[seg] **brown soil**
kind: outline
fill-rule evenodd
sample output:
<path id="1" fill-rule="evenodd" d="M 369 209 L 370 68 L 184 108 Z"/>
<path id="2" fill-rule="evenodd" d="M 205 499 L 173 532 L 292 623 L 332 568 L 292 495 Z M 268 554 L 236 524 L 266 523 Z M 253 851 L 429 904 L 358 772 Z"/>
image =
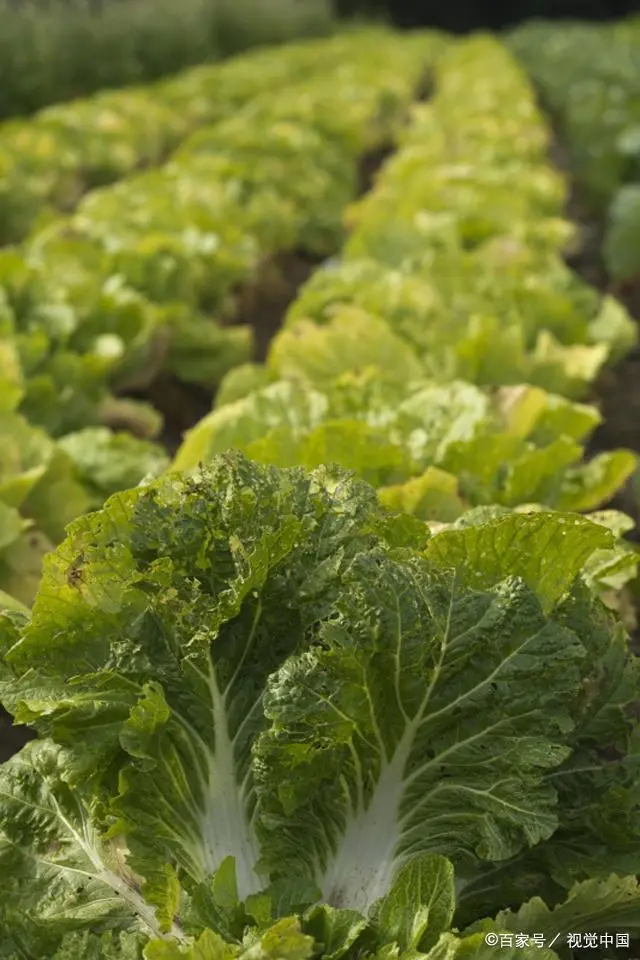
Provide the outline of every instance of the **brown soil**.
<path id="1" fill-rule="evenodd" d="M 281 327 L 286 312 L 295 299 L 300 288 L 322 261 L 322 257 L 315 257 L 302 251 L 279 254 L 267 265 L 263 274 L 252 288 L 244 292 L 236 322 L 248 325 L 252 328 L 255 346 L 254 358 L 256 362 L 263 363 L 266 359 L 270 342 Z"/>
<path id="2" fill-rule="evenodd" d="M 0 706 L 0 763 L 3 763 L 21 750 L 22 748 L 29 740 L 34 739 L 34 735 L 28 728 L 21 726 L 13 726 L 10 715 Z"/>

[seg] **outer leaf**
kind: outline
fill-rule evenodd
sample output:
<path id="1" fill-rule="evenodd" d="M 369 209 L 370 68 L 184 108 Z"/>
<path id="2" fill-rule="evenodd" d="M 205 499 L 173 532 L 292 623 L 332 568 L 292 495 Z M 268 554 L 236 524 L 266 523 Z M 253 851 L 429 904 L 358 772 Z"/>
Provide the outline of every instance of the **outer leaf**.
<path id="1" fill-rule="evenodd" d="M 0 611 L 10 611 L 17 612 L 28 615 L 28 608 L 23 604 L 12 596 L 0 590 Z"/>
<path id="2" fill-rule="evenodd" d="M 280 381 L 239 400 L 216 409 L 189 431 L 173 464 L 175 471 L 195 466 L 199 462 L 208 462 L 215 454 L 224 452 L 231 447 L 245 449 L 253 441 L 257 441 L 275 427 L 289 426 L 294 439 L 298 432 L 311 429 L 322 421 L 328 408 L 328 401 L 324 395 L 316 391 L 308 390 L 287 381 Z"/>
<path id="3" fill-rule="evenodd" d="M 374 491 L 325 470 L 309 478 L 300 471 L 277 472 L 229 454 L 196 478 L 168 478 L 111 500 L 104 510 L 75 523 L 67 540 L 49 560 L 30 624 L 7 656 L 11 680 L 5 685 L 5 702 L 18 719 L 54 736 L 67 749 L 67 778 L 71 784 L 89 783 L 111 795 L 110 813 L 118 818 L 112 832 L 126 834 L 137 872 L 159 888 L 145 890 L 158 903 L 171 896 L 171 877 L 161 890 L 164 865 L 173 864 L 194 882 L 201 882 L 231 855 L 235 857 L 240 900 L 266 885 L 253 870 L 259 855 L 254 826 L 255 801 L 250 763 L 253 742 L 263 725 L 262 696 L 267 678 L 291 652 L 304 645 L 310 625 L 327 613 L 345 568 L 360 551 L 369 548 L 379 513 Z"/>
<path id="4" fill-rule="evenodd" d="M 312 955 L 314 948 L 313 938 L 302 933 L 299 921 L 295 918 L 290 917 L 280 920 L 251 943 L 249 936 L 245 941 L 245 948 L 241 953 L 242 960 L 306 960 Z"/>
<path id="5" fill-rule="evenodd" d="M 583 571 L 585 581 L 605 594 L 606 602 L 606 591 L 619 591 L 635 576 L 640 558 L 638 552 L 628 540 L 622 539 L 624 535 L 634 528 L 634 521 L 624 514 L 611 510 L 589 513 L 590 519 L 605 526 L 613 532 L 618 539 L 613 549 L 598 551 L 591 556 Z"/>
<path id="6" fill-rule="evenodd" d="M 253 351 L 252 330 L 243 327 L 225 328 L 214 323 L 210 317 L 190 317 L 187 321 L 174 325 L 167 367 L 186 383 L 196 383 L 211 387 L 215 387 L 225 373 L 237 365 L 249 361 Z"/>
<path id="7" fill-rule="evenodd" d="M 581 569 L 581 577 L 612 609 L 616 609 L 621 603 L 620 591 L 634 576 L 639 561 L 637 552 L 632 545 L 621 537 L 635 526 L 633 520 L 620 512 L 607 510 L 587 514 L 589 521 L 600 524 L 610 531 L 617 539 L 610 548 L 594 550 Z M 481 525 L 496 518 L 510 515 L 511 509 L 496 505 L 470 509 L 461 514 L 451 526 L 458 530 Z M 517 515 L 547 513 L 539 504 L 523 504 L 514 510 Z M 437 532 L 447 528 L 448 524 L 437 521 L 429 523 L 432 531 Z M 381 490 L 381 499 L 385 492 Z"/>
<path id="8" fill-rule="evenodd" d="M 144 950 L 144 960 L 225 960 L 294 960 L 306 960 L 312 955 L 314 944 L 312 938 L 302 933 L 299 922 L 296 918 L 290 917 L 279 921 L 259 936 L 247 936 L 242 945 L 226 943 L 221 937 L 209 930 L 205 931 L 192 946 L 182 948 L 178 943 L 152 942 Z"/>
<path id="9" fill-rule="evenodd" d="M 604 253 L 607 267 L 613 277 L 618 280 L 632 280 L 640 273 L 640 257 L 638 253 L 640 246 L 640 187 L 636 184 L 629 184 L 622 187 L 616 195 L 609 211 L 609 224 L 604 246 Z"/>
<path id="10" fill-rule="evenodd" d="M 386 507 L 414 515 L 428 521 L 432 520 L 442 522 L 452 521 L 463 513 L 466 506 L 458 491 L 458 478 L 434 467 L 428 467 L 423 474 L 404 483 L 381 488 L 379 492 L 380 502 Z"/>
<path id="11" fill-rule="evenodd" d="M 19 539 L 25 528 L 28 524 L 20 515 L 17 510 L 0 502 L 0 551 L 4 550 L 10 545 Z"/>
<path id="12" fill-rule="evenodd" d="M 470 586 L 481 589 L 493 586 L 509 575 L 521 576 L 547 608 L 551 607 L 569 588 L 589 558 L 596 550 L 610 548 L 614 545 L 613 535 L 602 526 L 575 515 L 541 512 L 524 516 L 510 515 L 491 523 L 455 530 L 445 530 L 435 536 L 428 544 L 424 554 L 429 561 L 455 569 L 457 576 Z"/>
<path id="13" fill-rule="evenodd" d="M 34 518 L 38 526 L 47 537 L 54 542 L 58 542 L 64 537 L 66 526 L 73 520 L 92 507 L 90 497 L 76 477 L 73 463 L 63 450 L 56 446 L 43 478 L 32 490 L 23 505 L 24 514 Z"/>
<path id="14" fill-rule="evenodd" d="M 568 705 L 581 689 L 578 666 L 584 651 L 575 635 L 546 619 L 533 595 L 521 582 L 510 580 L 480 593 L 457 588 L 455 575 L 429 574 L 426 565 L 399 563 L 380 556 L 360 557 L 347 573 L 338 605 L 339 616 L 320 627 L 317 650 L 289 660 L 272 680 L 265 706 L 273 728 L 259 739 L 258 755 L 267 849 L 273 870 L 313 871 L 328 903 L 363 911 L 389 890 L 396 871 L 406 857 L 419 852 L 449 855 L 463 872 L 480 861 L 504 859 L 552 834 L 556 824 L 554 791 L 542 785 L 543 771 L 557 766 L 567 754 L 560 731 L 569 729 Z M 540 685 L 537 663 L 545 661 L 545 683 Z M 295 838 L 305 835 L 303 849 Z"/>
<path id="15" fill-rule="evenodd" d="M 60 946 L 50 960 L 76 960 L 80 957 L 84 960 L 142 960 L 143 954 L 143 948 L 146 938 L 135 934 L 116 934 L 106 933 L 99 936 L 92 933 L 82 933 L 65 936 Z"/>
<path id="16" fill-rule="evenodd" d="M 534 930 L 543 934 L 549 940 L 558 937 L 558 944 L 566 944 L 570 933 L 576 934 L 593 931 L 640 931 L 640 887 L 635 876 L 625 877 L 612 876 L 607 879 L 586 881 L 575 885 L 571 890 L 567 899 L 554 908 L 549 909 L 541 898 L 535 898 L 525 904 L 515 913 L 508 911 L 499 914 L 495 921 L 487 922 L 487 927 L 493 925 L 506 930 Z"/>
<path id="17" fill-rule="evenodd" d="M 59 446 L 74 463 L 76 474 L 91 495 L 95 506 L 101 506 L 108 497 L 115 492 L 136 486 L 145 479 L 158 477 L 168 465 L 168 459 L 161 445 L 137 438 L 127 433 L 115 433 L 105 428 L 88 428 L 79 432 L 67 435 L 58 442 Z"/>
<path id="18" fill-rule="evenodd" d="M 324 464 L 337 464 L 354 472 L 368 482 L 375 486 L 391 482 L 410 471 L 410 456 L 397 444 L 389 441 L 385 432 L 362 422 L 346 420 L 329 420 L 299 439 L 293 431 L 282 428 L 273 431 L 265 437 L 248 445 L 245 452 L 252 459 L 281 466 L 301 466 L 312 470 Z"/>
<path id="19" fill-rule="evenodd" d="M 344 372 L 364 369 L 370 367 L 377 368 L 385 378 L 407 383 L 420 378 L 423 373 L 423 368 L 411 347 L 394 334 L 382 320 L 357 309 L 345 308 L 325 326 L 318 326 L 307 320 L 302 320 L 280 332 L 272 344 L 269 359 L 269 367 L 283 378 L 304 379 L 318 387 Z"/>
<path id="20" fill-rule="evenodd" d="M 625 633 L 619 626 L 612 634 L 610 616 L 600 603 L 594 603 L 587 586 L 582 586 L 561 604 L 557 612 L 561 622 L 584 637 L 589 637 L 590 657 L 584 664 L 583 695 L 574 713 L 576 729 L 572 756 L 558 769 L 549 773 L 548 781 L 557 792 L 559 825 L 553 836 L 530 851 L 482 873 L 459 889 L 457 921 L 464 924 L 475 917 L 491 915 L 505 903 L 516 907 L 536 894 L 552 905 L 561 902 L 575 882 L 591 878 L 605 879 L 613 872 L 623 875 L 634 871 L 640 857 L 640 766 L 638 754 L 638 728 L 634 707 L 640 687 L 640 674 L 637 658 L 630 657 Z"/>
<path id="21" fill-rule="evenodd" d="M 569 471 L 563 482 L 562 492 L 556 505 L 561 510 L 587 511 L 596 509 L 609 501 L 620 490 L 635 471 L 638 461 L 637 455 L 627 450 L 618 450 L 613 452 L 601 453 L 586 464 Z"/>
<path id="22" fill-rule="evenodd" d="M 592 343 L 604 342 L 610 346 L 610 360 L 615 361 L 621 359 L 632 350 L 638 340 L 638 332 L 637 325 L 628 311 L 621 302 L 610 296 L 604 296 L 602 301 L 600 310 L 589 326 L 589 333 Z M 612 240 L 611 236 L 605 242 L 606 248 Z"/>
<path id="23" fill-rule="evenodd" d="M 267 386 L 270 381 L 270 374 L 265 366 L 257 363 L 248 363 L 236 366 L 227 373 L 221 382 L 216 395 L 215 404 L 217 408 L 244 398 L 253 392 Z"/>
<path id="24" fill-rule="evenodd" d="M 438 943 L 429 952 L 423 960 L 495 960 L 496 954 L 503 960 L 558 960 L 558 955 L 552 949 L 530 942 L 523 946 L 516 943 L 514 937 L 505 937 L 502 943 L 500 937 L 492 928 L 486 932 L 496 937 L 488 942 L 486 933 L 471 935 L 460 939 L 452 934 L 444 934 Z M 525 937 L 525 942 L 531 938 Z"/>
<path id="25" fill-rule="evenodd" d="M 37 741 L 26 746 L 20 754 L 4 764 L 0 774 L 0 883 L 3 891 L 0 915 L 29 955 L 42 955 L 39 951 L 45 945 L 52 952 L 65 935 L 73 930 L 99 932 L 111 929 L 158 936 L 162 929 L 153 909 L 141 896 L 133 876 L 124 866 L 119 848 L 105 840 L 78 792 L 72 793 L 64 781 L 64 758 L 51 743 Z"/>
<path id="26" fill-rule="evenodd" d="M 45 474 L 53 456 L 54 448 L 53 441 L 42 431 L 34 428 L 22 417 L 16 414 L 4 413 L 0 425 L 0 501 L 11 507 L 19 508 L 32 490 Z"/>
<path id="27" fill-rule="evenodd" d="M 401 868 L 388 894 L 376 905 L 373 915 L 373 921 L 377 927 L 383 942 L 396 942 L 402 951 L 413 949 L 423 951 L 434 945 L 441 935 L 450 929 L 455 907 L 455 888 L 452 864 L 444 857 L 418 856 Z"/>
<path id="28" fill-rule="evenodd" d="M 368 927 L 368 921 L 355 911 L 335 909 L 326 904 L 319 904 L 308 911 L 304 918 L 303 925 L 304 931 L 313 937 L 325 960 L 338 960 L 348 954 Z"/>
<path id="29" fill-rule="evenodd" d="M 230 960 L 238 956 L 238 948 L 236 944 L 226 943 L 218 934 L 206 930 L 193 945 L 182 947 L 177 942 L 155 941 L 147 945 L 144 951 L 144 960 Z"/>
<path id="30" fill-rule="evenodd" d="M 53 544 L 36 529 L 27 527 L 19 538 L 13 541 L 0 555 L 0 582 L 7 594 L 19 603 L 29 606 L 33 601 L 41 580 L 43 559 L 53 548 Z"/>
<path id="31" fill-rule="evenodd" d="M 23 376 L 19 361 L 14 344 L 5 337 L 0 343 L 0 409 L 4 413 L 15 410 L 24 395 Z"/>

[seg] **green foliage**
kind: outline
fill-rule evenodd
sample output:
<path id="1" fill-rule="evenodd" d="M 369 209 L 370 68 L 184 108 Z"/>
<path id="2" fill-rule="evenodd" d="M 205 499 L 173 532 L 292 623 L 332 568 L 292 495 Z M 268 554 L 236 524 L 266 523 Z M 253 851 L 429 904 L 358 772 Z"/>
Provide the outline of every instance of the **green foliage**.
<path id="1" fill-rule="evenodd" d="M 307 0 L 303 5 L 290 0 L 243 0 L 239 3 L 226 0 L 188 0 L 178 8 L 168 0 L 115 0 L 109 3 L 97 3 L 90 0 L 54 0 L 53 4 L 31 0 L 25 3 L 3 0 L 0 6 L 0 118 L 30 113 L 49 104 L 84 96 L 100 89 L 146 83 L 189 66 L 229 56 L 256 45 L 286 42 L 301 36 L 329 33 L 333 28 L 330 5 L 323 0 Z"/>
<path id="2" fill-rule="evenodd" d="M 86 99 L 51 105 L 28 119 L 12 120 L 0 126 L 0 196 L 3 242 L 19 240 L 33 228 L 47 223 L 56 212 L 72 210 L 84 192 L 163 161 L 194 129 L 228 118 L 265 88 L 255 82 L 257 75 L 272 91 L 314 71 L 332 51 L 331 43 L 307 40 L 290 46 L 259 48 L 221 63 L 200 65 L 150 85 L 102 91 Z"/>
<path id="3" fill-rule="evenodd" d="M 111 956 L 115 958 L 312 957 L 487 957 L 486 931 L 558 933 L 639 926 L 640 899 L 632 868 L 640 853 L 637 721 L 627 708 L 640 694 L 640 676 L 624 635 L 581 575 L 586 563 L 616 542 L 604 525 L 563 514 L 489 516 L 439 534 L 379 508 L 374 491 L 338 469 L 286 470 L 259 466 L 230 453 L 190 478 L 169 476 L 110 499 L 102 510 L 74 522 L 64 543 L 50 555 L 31 619 L 12 612 L 1 616 L 0 699 L 19 721 L 33 725 L 40 737 L 0 769 L 0 944 L 7 956 Z M 513 956 L 546 955 L 527 940 Z"/>
<path id="4" fill-rule="evenodd" d="M 533 502 L 568 510 L 593 510 L 606 503 L 635 470 L 636 458 L 630 451 L 605 452 L 587 464 L 581 463 L 586 438 L 601 420 L 595 408 L 573 403 L 527 386 L 503 389 L 492 399 L 475 386 L 458 380 L 443 386 L 418 377 L 404 381 L 406 366 L 364 364 L 365 374 L 337 367 L 333 378 L 320 369 L 325 359 L 319 339 L 308 355 L 310 366 L 295 365 L 294 354 L 287 361 L 289 375 L 232 403 L 219 406 L 188 433 L 176 457 L 173 469 L 189 469 L 225 450 L 240 449 L 253 459 L 284 466 L 299 465 L 314 467 L 327 462 L 340 462 L 382 490 L 383 502 L 426 519 L 453 519 L 468 506 L 499 504 L 512 507 Z M 334 346 L 341 363 L 349 354 L 338 334 Z M 439 496 L 445 481 L 450 494 L 448 510 Z M 284 359 L 285 341 L 281 338 L 272 355 Z M 371 350 L 376 350 L 376 326 L 368 327 Z M 358 343 L 359 332 L 356 324 L 348 337 Z"/>
<path id="5" fill-rule="evenodd" d="M 549 23 L 542 21 L 520 27 L 513 32 L 509 42 L 538 86 L 543 103 L 554 115 L 569 155 L 571 170 L 592 209 L 607 221 L 607 233 L 604 243 L 604 259 L 610 274 L 615 281 L 636 280 L 640 271 L 638 239 L 640 235 L 640 206 L 638 199 L 640 176 L 640 35 L 634 20 L 615 24 Z"/>
<path id="6" fill-rule="evenodd" d="M 159 475 L 169 462 L 163 451 L 156 443 L 137 439 L 127 434 L 116 434 L 106 429 L 88 429 L 66 436 L 58 443 L 40 429 L 32 426 L 21 415 L 5 412 L 0 420 L 0 590 L 4 596 L 2 606 L 6 603 L 6 594 L 27 605 L 32 601 L 39 583 L 43 557 L 64 535 L 66 525 L 82 513 L 101 505 L 111 493 L 138 485 L 142 480 Z"/>
<path id="7" fill-rule="evenodd" d="M 640 276 L 640 182 L 622 187 L 616 195 L 610 207 L 608 229 L 604 244 L 604 253 L 610 272 L 615 279 L 637 281 Z"/>
<path id="8" fill-rule="evenodd" d="M 414 109 L 413 122 L 400 132 L 400 148 L 382 168 L 373 189 L 349 210 L 351 233 L 343 254 L 314 273 L 288 311 L 283 330 L 272 341 L 265 367 L 247 366 L 224 382 L 215 409 L 186 435 L 173 469 L 190 469 L 227 449 L 240 449 L 258 461 L 284 466 L 341 463 L 375 486 L 384 505 L 434 521 L 453 521 L 470 507 L 494 505 L 515 508 L 534 503 L 561 510 L 591 511 L 605 505 L 633 473 L 637 459 L 630 451 L 611 451 L 583 464 L 584 443 L 601 418 L 595 409 L 565 400 L 584 394 L 604 363 L 624 355 L 638 338 L 634 322 L 618 301 L 600 296 L 572 273 L 560 257 L 569 225 L 559 219 L 566 189 L 546 156 L 548 134 L 524 76 L 507 52 L 490 38 L 482 37 L 444 47 L 436 58 L 437 87 L 433 100 Z M 513 175 L 524 185 L 513 192 Z"/>
<path id="9" fill-rule="evenodd" d="M 55 203 L 59 190 L 79 172 L 108 181 L 131 172 L 144 158 L 155 163 L 159 145 L 194 130 L 164 167 L 141 171 L 83 196 L 73 214 L 55 219 L 31 234 L 21 247 L 0 253 L 0 323 L 7 336 L 6 353 L 0 355 L 0 371 L 21 398 L 20 412 L 55 436 L 99 424 L 113 389 L 143 389 L 162 371 L 213 390 L 227 371 L 250 360 L 253 347 L 251 327 L 227 325 L 241 311 L 242 295 L 263 279 L 263 265 L 282 250 L 301 249 L 318 256 L 336 247 L 343 235 L 342 212 L 357 192 L 357 156 L 391 137 L 402 121 L 425 63 L 442 41 L 436 36 L 403 37 L 370 27 L 325 40 L 259 51 L 219 66 L 198 68 L 151 90 L 123 92 L 48 111 L 13 132 L 24 164 L 18 163 L 13 139 L 7 157 L 15 166 L 5 196 L 15 212 L 27 217 L 47 199 Z"/>
<path id="10" fill-rule="evenodd" d="M 571 275 L 560 259 L 571 229 L 561 216 L 565 186 L 547 165 L 547 131 L 524 78 L 502 46 L 484 35 L 453 45 L 430 33 L 402 38 L 372 28 L 229 67 L 226 101 L 210 96 L 221 76 L 208 67 L 115 105 L 115 139 L 87 135 L 67 169 L 63 157 L 47 182 L 30 166 L 16 204 L 54 197 L 83 150 L 106 181 L 132 170 L 153 129 L 179 147 L 170 163 L 86 195 L 73 214 L 35 230 L 23 247 L 0 256 L 3 296 L 0 307 L 0 704 L 38 736 L 0 769 L 0 957 L 64 960 L 486 960 L 558 960 L 571 954 L 568 934 L 640 929 L 639 668 L 615 609 L 638 564 L 637 552 L 622 540 L 632 521 L 603 506 L 637 466 L 628 450 L 581 459 L 600 414 L 577 400 L 604 363 L 623 355 L 635 341 L 634 325 L 614 298 L 600 298 Z M 161 369 L 211 388 L 229 367 L 215 409 L 189 433 L 171 470 L 157 445 L 95 425 L 121 403 L 109 391 L 146 382 Z M 264 260 L 292 245 L 322 255 L 338 245 L 347 225 L 352 230 L 341 261 L 328 264 L 306 285 L 262 366 L 249 363 L 245 333 L 220 322 L 236 316 L 238 285 L 264 280 Z M 368 196 L 341 214 L 355 191 L 357 157 L 391 137 L 402 142 Z M 428 58 L 439 70 L 438 94 L 402 126 L 415 85 Z M 28 155 L 42 132 L 36 123 L 17 139 Z M 271 76 L 278 95 L 255 93 Z"/>

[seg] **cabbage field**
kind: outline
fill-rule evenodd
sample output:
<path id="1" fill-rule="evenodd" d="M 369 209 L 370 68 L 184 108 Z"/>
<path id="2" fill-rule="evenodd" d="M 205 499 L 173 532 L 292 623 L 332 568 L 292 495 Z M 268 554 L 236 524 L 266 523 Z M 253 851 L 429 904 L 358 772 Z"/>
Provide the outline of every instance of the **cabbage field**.
<path id="1" fill-rule="evenodd" d="M 503 38 L 360 26 L 196 67 L 145 87 L 107 91 L 0 124 L 0 953 L 3 960 L 528 960 L 631 959 L 640 942 L 640 536 L 640 379 L 640 24 L 530 24 Z"/>

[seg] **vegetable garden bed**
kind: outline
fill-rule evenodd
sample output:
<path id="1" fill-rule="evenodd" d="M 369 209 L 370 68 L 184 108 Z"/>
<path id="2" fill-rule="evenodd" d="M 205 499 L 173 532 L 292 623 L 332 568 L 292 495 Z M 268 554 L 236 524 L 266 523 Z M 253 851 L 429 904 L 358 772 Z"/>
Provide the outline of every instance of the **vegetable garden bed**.
<path id="1" fill-rule="evenodd" d="M 635 622 L 629 591 L 639 566 L 626 515 L 605 508 L 633 474 L 638 458 L 627 449 L 584 455 L 602 415 L 586 402 L 598 378 L 634 350 L 638 329 L 623 304 L 584 282 L 563 259 L 576 229 L 566 218 L 567 183 L 549 162 L 550 133 L 526 77 L 506 48 L 488 35 L 461 41 L 367 31 L 330 43 L 351 62 L 335 64 L 328 93 L 314 77 L 255 100 L 229 120 L 193 135 L 167 167 L 89 197 L 70 220 L 38 234 L 7 260 L 13 272 L 9 301 L 19 320 L 15 356 L 23 362 L 36 352 L 25 303 L 59 326 L 99 290 L 127 309 L 111 334 L 135 334 L 100 384 L 113 413 L 143 373 L 159 395 L 175 377 L 199 385 L 191 420 L 222 378 L 212 408 L 187 432 L 172 463 L 154 461 L 158 448 L 127 447 L 129 477 L 74 432 L 51 441 L 48 496 L 13 502 L 28 480 L 18 470 L 5 504 L 26 519 L 62 485 L 71 461 L 77 485 L 97 508 L 111 486 L 131 487 L 70 525 L 65 540 L 48 556 L 34 606 L 0 616 L 0 699 L 39 738 L 0 768 L 0 956 L 176 959 L 220 956 L 363 960 L 479 958 L 579 958 L 575 937 L 595 938 L 616 958 L 640 925 L 640 777 L 636 749 L 640 675 L 627 638 Z M 272 336 L 264 356 L 220 358 L 241 314 Z M 358 159 L 392 137 L 397 145 L 358 200 Z M 277 333 L 258 298 L 276 266 L 272 305 L 301 284 Z M 426 60 L 434 67 L 433 97 L 405 114 Z M 16 400 L 46 414 L 28 376 L 14 381 Z M 309 275 L 291 250 L 323 259 Z M 112 279 L 117 270 L 132 290 L 118 302 Z M 169 336 L 149 378 L 161 328 Z M 69 300 L 51 301 L 54 277 Z M 133 405 L 141 422 L 156 415 Z M 157 217 L 153 200 L 170 196 Z"/>

